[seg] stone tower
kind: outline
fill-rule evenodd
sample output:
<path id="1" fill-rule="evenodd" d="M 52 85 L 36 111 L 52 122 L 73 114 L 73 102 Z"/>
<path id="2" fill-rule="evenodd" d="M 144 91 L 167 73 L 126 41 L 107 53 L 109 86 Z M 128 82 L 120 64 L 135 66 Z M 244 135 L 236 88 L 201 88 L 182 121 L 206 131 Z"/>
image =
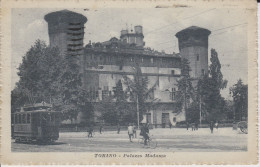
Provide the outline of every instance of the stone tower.
<path id="1" fill-rule="evenodd" d="M 176 36 L 178 39 L 180 54 L 182 58 L 186 58 L 190 63 L 190 66 L 192 71 L 190 72 L 190 76 L 195 79 L 208 74 L 208 36 L 209 36 L 211 32 L 209 30 L 202 28 L 194 26 L 191 26 L 177 33 Z"/>
<path id="2" fill-rule="evenodd" d="M 143 42 L 144 37 L 143 33 L 142 26 L 138 25 L 134 27 L 134 32 L 132 29 L 130 32 L 127 30 L 121 30 L 121 34 L 120 37 L 121 41 L 123 41 L 125 43 L 130 44 L 134 44 L 138 47 L 143 48 L 145 44 L 144 40 Z"/>
<path id="3" fill-rule="evenodd" d="M 83 49 L 84 29 L 84 25 L 87 21 L 86 17 L 80 14 L 67 10 L 60 10 L 62 11 L 53 12 L 46 15 L 45 15 L 44 19 L 48 22 L 48 29 L 50 44 L 51 47 L 58 47 L 61 53 L 61 54 L 66 55 L 66 54 L 71 55 L 82 55 L 83 53 Z"/>

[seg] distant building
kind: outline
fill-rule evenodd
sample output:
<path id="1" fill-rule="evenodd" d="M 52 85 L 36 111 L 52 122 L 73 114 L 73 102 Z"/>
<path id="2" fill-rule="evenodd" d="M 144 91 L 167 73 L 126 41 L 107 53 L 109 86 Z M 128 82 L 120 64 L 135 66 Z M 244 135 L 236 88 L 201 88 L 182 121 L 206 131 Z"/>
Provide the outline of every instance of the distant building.
<path id="1" fill-rule="evenodd" d="M 145 46 L 143 31 L 143 27 L 139 25 L 134 27 L 134 30 L 122 30 L 119 38 L 114 37 L 107 41 L 103 42 L 93 43 L 89 42 L 84 48 L 82 42 L 84 35 L 83 27 L 87 20 L 85 16 L 70 11 L 64 10 L 63 11 L 55 12 L 46 15 L 45 18 L 49 25 L 50 45 L 59 47 L 64 54 L 81 55 L 81 64 L 83 76 L 83 88 L 91 93 L 92 102 L 98 103 L 108 96 L 113 94 L 113 89 L 116 85 L 125 75 L 131 78 L 135 73 L 134 65 L 139 65 L 143 75 L 148 77 L 149 81 L 149 88 L 156 84 L 155 92 L 151 92 L 151 99 L 159 99 L 159 102 L 144 114 L 144 119 L 157 127 L 164 126 L 169 126 L 170 121 L 173 124 L 180 121 L 185 121 L 185 112 L 177 112 L 176 108 L 175 97 L 177 89 L 177 81 L 180 77 L 181 71 L 180 67 L 181 63 L 181 58 L 187 58 L 191 63 L 191 76 L 197 78 L 204 74 L 208 74 L 208 36 L 211 31 L 197 27 L 190 27 L 177 33 L 176 36 L 179 41 L 179 45 L 180 53 L 167 54 L 163 52 L 159 52 Z M 95 110 L 96 116 L 99 116 L 99 111 Z M 72 39 L 78 39 L 76 43 Z"/>

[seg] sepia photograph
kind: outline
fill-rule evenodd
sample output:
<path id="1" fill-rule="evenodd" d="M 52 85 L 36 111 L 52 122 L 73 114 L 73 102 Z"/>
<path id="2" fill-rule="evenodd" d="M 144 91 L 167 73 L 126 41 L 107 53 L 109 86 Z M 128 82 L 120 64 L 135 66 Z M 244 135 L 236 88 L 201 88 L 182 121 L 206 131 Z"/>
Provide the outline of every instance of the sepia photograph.
<path id="1" fill-rule="evenodd" d="M 105 9 L 101 10 L 77 9 L 12 9 L 12 66 L 12 136 L 12 151 L 111 151 L 146 151 L 151 148 L 160 151 L 247 151 L 247 117 L 248 113 L 247 62 L 247 34 L 241 32 L 247 31 L 246 17 L 240 16 L 247 10 L 213 9 L 201 10 L 177 9 L 158 9 Z M 178 15 L 179 20 L 171 20 L 172 15 Z M 167 16 L 163 20 L 162 15 Z"/>
<path id="2" fill-rule="evenodd" d="M 10 71 L 9 94 L 10 98 L 9 111 L 5 113 L 9 118 L 8 128 L 10 132 L 6 137 L 10 147 L 10 154 L 15 155 L 27 153 L 31 155 L 53 153 L 87 153 L 96 161 L 105 159 L 110 162 L 115 158 L 132 160 L 145 158 L 166 160 L 170 162 L 171 154 L 176 154 L 188 153 L 187 156 L 193 156 L 197 153 L 214 154 L 223 153 L 238 154 L 237 159 L 246 160 L 251 150 L 249 144 L 256 142 L 256 138 L 249 137 L 256 135 L 256 127 L 250 128 L 256 123 L 248 118 L 256 116 L 256 108 L 249 103 L 255 103 L 257 90 L 249 83 L 254 81 L 248 70 L 257 68 L 255 64 L 250 63 L 250 56 L 255 56 L 248 50 L 253 47 L 252 42 L 252 22 L 249 18 L 255 10 L 244 7 L 213 7 L 181 5 L 165 6 L 159 4 L 153 7 L 96 7 L 88 5 L 74 6 L 15 7 L 10 8 L 10 25 L 9 29 L 10 33 Z M 149 159 L 142 161 L 149 164 Z"/>

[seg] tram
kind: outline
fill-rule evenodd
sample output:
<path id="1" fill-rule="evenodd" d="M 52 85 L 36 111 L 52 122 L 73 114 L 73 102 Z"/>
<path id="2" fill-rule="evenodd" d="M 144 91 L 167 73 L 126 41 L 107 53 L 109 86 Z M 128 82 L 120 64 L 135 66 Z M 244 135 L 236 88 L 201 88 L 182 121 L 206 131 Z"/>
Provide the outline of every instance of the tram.
<path id="1" fill-rule="evenodd" d="M 16 112 L 12 115 L 13 119 L 12 132 L 12 136 L 15 140 L 17 142 L 25 141 L 28 142 L 33 141 L 44 142 L 42 143 L 49 142 L 53 142 L 59 138 L 60 113 L 61 112 L 53 111 L 52 109 L 52 105 L 43 102 L 41 103 L 37 103 L 33 105 L 31 105 L 25 106 L 21 108 L 20 112 Z"/>

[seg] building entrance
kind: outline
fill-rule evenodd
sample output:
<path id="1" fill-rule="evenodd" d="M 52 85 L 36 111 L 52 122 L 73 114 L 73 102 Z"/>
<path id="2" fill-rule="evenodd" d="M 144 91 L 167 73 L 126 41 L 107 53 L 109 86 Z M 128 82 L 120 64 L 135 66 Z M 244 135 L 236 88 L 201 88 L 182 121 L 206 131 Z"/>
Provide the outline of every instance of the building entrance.
<path id="1" fill-rule="evenodd" d="M 169 113 L 162 113 L 162 127 L 165 128 L 168 124 L 169 126 L 169 120 L 170 122 L 169 117 Z"/>

